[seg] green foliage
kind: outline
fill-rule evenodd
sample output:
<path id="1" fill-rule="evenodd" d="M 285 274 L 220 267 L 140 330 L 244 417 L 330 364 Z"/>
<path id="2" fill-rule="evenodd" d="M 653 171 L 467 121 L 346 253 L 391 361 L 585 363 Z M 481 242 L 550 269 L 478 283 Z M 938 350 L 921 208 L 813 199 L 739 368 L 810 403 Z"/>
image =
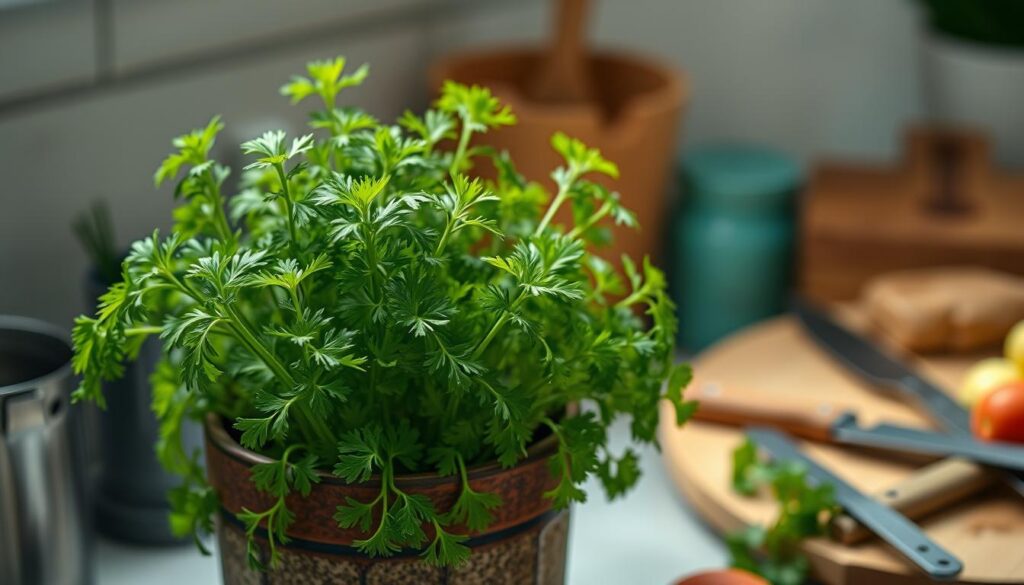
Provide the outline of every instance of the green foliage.
<path id="1" fill-rule="evenodd" d="M 756 445 L 748 439 L 733 452 L 733 490 L 750 497 L 768 485 L 779 506 L 779 515 L 770 527 L 753 525 L 726 538 L 733 566 L 761 575 L 775 585 L 799 585 L 805 582 L 809 569 L 808 559 L 800 552 L 800 544 L 804 539 L 825 534 L 827 525 L 838 511 L 832 486 L 827 484 L 812 485 L 808 482 L 807 469 L 798 462 L 784 461 L 762 462 L 758 456 Z"/>
<path id="2" fill-rule="evenodd" d="M 215 492 L 206 484 L 198 450 L 191 453 L 186 452 L 182 438 L 183 424 L 202 410 L 196 404 L 199 394 L 187 392 L 180 382 L 178 368 L 168 356 L 159 362 L 151 375 L 152 395 L 152 409 L 160 425 L 156 451 L 158 459 L 164 467 L 182 478 L 181 484 L 171 490 L 168 497 L 173 509 L 169 519 L 172 533 L 180 537 L 192 535 L 198 548 L 205 554 L 209 553 L 199 536 L 213 532 L 212 518 L 219 505 Z"/>
<path id="3" fill-rule="evenodd" d="M 308 64 L 307 69 L 310 78 L 298 76 L 293 77 L 292 81 L 281 88 L 281 94 L 291 98 L 291 103 L 295 104 L 314 94 L 319 96 L 328 109 L 334 108 L 336 97 L 341 90 L 348 87 L 360 85 L 369 74 L 369 66 L 364 64 L 353 73 L 348 75 L 343 75 L 346 59 L 340 56 L 332 60 L 315 61 Z"/>
<path id="4" fill-rule="evenodd" d="M 385 557 L 403 549 L 420 549 L 426 562 L 455 566 L 468 556 L 467 538 L 489 526 L 501 499 L 472 485 L 468 468 L 495 460 L 509 468 L 522 460 L 530 443 L 549 432 L 558 442 L 549 466 L 559 482 L 548 495 L 559 507 L 587 498 L 580 484 L 596 473 L 611 498 L 624 494 L 640 477 L 636 452 L 609 453 L 606 428 L 617 418 L 626 417 L 636 443 L 655 443 L 659 400 L 672 402 L 682 424 L 696 406 L 682 397 L 690 369 L 672 363 L 676 323 L 663 276 L 649 261 L 612 263 L 591 254 L 592 244 L 604 242 L 600 221 L 635 224 L 616 194 L 588 180 L 593 174 L 616 175 L 618 170 L 596 150 L 561 134 L 552 140 L 565 162 L 555 173 L 557 192 L 524 180 L 506 154 L 468 146 L 473 135 L 514 123 L 514 115 L 485 89 L 448 83 L 434 108 L 420 117 L 406 111 L 396 125 L 386 125 L 356 108 L 336 106 L 339 91 L 364 81 L 366 68 L 346 76 L 344 58 L 315 63 L 281 90 L 295 102 L 317 95 L 324 108 L 310 116 L 313 133 L 293 138 L 275 130 L 241 145 L 250 160 L 239 178 L 237 195 L 227 195 L 229 170 L 208 157 L 222 124 L 215 116 L 207 126 L 175 139 L 175 151 L 158 167 L 156 183 L 177 179 L 174 231 L 137 241 L 95 317 L 79 317 L 74 330 L 75 370 L 84 377 L 75 397 L 103 402 L 102 382 L 122 375 L 122 364 L 149 335 L 160 335 L 167 356 L 154 377 L 154 410 L 161 422 L 160 460 L 186 480 L 172 495 L 174 530 L 207 532 L 217 503 L 196 461 L 181 445 L 181 424 L 214 413 L 232 422 L 242 444 L 275 460 L 254 468 L 252 479 L 273 505 L 240 514 L 249 534 L 251 563 L 274 565 L 294 518 L 287 501 L 307 493 L 325 471 L 351 483 L 367 482 L 379 488 L 373 500 L 340 502 L 334 519 L 364 533 L 356 545 L 367 554 Z M 438 510 L 427 498 L 405 492 L 394 479 L 402 473 L 432 471 L 452 478 L 461 491 L 451 510 Z M 471 169 L 483 159 L 498 169 L 496 180 L 471 179 Z M 550 224 L 562 205 L 572 206 L 574 221 L 569 227 Z M 268 542 L 269 560 L 255 544 L 259 537 Z M 568 417 L 567 408 L 578 403 L 583 412 Z"/>
<path id="5" fill-rule="evenodd" d="M 245 525 L 248 538 L 247 557 L 251 566 L 260 569 L 265 568 L 261 556 L 261 552 L 254 537 L 259 530 L 264 530 L 270 555 L 269 566 L 274 569 L 279 565 L 280 559 L 278 544 L 288 544 L 287 528 L 294 522 L 294 515 L 287 507 L 285 499 L 293 490 L 303 496 L 309 495 L 313 483 L 318 483 L 320 479 L 316 472 L 317 456 L 310 454 L 295 462 L 290 462 L 290 456 L 297 451 L 306 450 L 305 446 L 297 444 L 287 448 L 278 460 L 269 463 L 257 464 L 251 469 L 251 479 L 258 489 L 275 498 L 274 504 L 264 511 L 256 512 L 244 508 L 238 517 Z"/>
<path id="6" fill-rule="evenodd" d="M 1024 46 L 1024 36 L 1020 24 L 1024 19 L 1024 5 L 1018 0 L 919 0 L 920 4 L 925 8 L 930 26 L 943 34 L 956 38 L 985 45 L 1018 49 Z"/>

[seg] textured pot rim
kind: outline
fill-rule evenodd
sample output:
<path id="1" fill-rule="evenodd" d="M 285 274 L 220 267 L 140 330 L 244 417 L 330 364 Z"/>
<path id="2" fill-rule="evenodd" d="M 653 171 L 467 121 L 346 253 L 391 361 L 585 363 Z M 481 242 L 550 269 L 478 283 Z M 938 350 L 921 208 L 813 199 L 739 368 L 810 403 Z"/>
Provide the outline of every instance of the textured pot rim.
<path id="1" fill-rule="evenodd" d="M 271 463 L 276 460 L 243 447 L 231 436 L 226 427 L 227 419 L 218 414 L 209 413 L 205 417 L 203 427 L 208 441 L 228 456 L 250 467 L 257 464 Z M 505 468 L 495 461 L 467 468 L 467 476 L 470 481 L 495 475 L 516 467 L 549 457 L 557 452 L 557 437 L 551 434 L 527 446 L 527 457 L 519 461 L 511 468 Z M 395 475 L 395 484 L 409 487 L 438 485 L 452 482 L 459 478 L 452 476 L 441 476 L 436 473 L 420 473 Z M 321 485 L 353 485 L 332 474 L 317 470 L 317 474 L 321 479 Z M 373 474 L 364 484 L 379 485 L 381 478 L 380 474 Z"/>
<path id="2" fill-rule="evenodd" d="M 631 99 L 631 104 L 615 118 L 630 118 L 650 112 L 664 112 L 683 107 L 688 103 L 690 95 L 688 79 L 685 72 L 649 56 L 629 51 L 616 49 L 612 50 L 591 50 L 590 60 L 617 61 L 630 67 L 645 69 L 663 78 L 664 84 L 655 90 L 639 93 Z M 527 45 L 499 46 L 483 48 L 472 48 L 442 55 L 429 67 L 428 76 L 431 91 L 437 90 L 445 80 L 451 78 L 452 70 L 474 62 L 485 62 L 500 56 L 533 57 L 541 55 L 544 51 L 543 47 Z M 568 108 L 577 107 L 558 104 L 540 104 L 527 99 L 516 99 L 512 106 L 517 114 L 526 114 L 539 119 L 547 117 L 560 118 Z"/>

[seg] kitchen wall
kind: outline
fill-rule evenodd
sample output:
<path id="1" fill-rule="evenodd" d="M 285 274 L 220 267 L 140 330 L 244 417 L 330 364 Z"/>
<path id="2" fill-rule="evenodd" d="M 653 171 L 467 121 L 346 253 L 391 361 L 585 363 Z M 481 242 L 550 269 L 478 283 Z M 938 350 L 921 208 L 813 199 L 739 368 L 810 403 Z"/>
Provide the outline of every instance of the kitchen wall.
<path id="1" fill-rule="evenodd" d="M 267 127 L 301 129 L 303 110 L 288 107 L 275 90 L 309 59 L 345 54 L 353 63 L 371 62 L 372 74 L 365 86 L 347 92 L 345 99 L 385 118 L 428 101 L 423 72 L 434 56 L 459 48 L 498 42 L 536 42 L 545 35 L 548 4 L 540 0 L 51 0 L 0 11 L 0 313 L 26 314 L 66 324 L 87 305 L 79 290 L 86 262 L 69 229 L 73 217 L 100 196 L 110 201 L 121 244 L 147 234 L 154 227 L 168 228 L 172 201 L 168 189 L 154 190 L 151 173 L 170 147 L 171 138 L 221 112 L 228 126 L 219 146 L 224 161 L 239 160 L 234 146 Z M 595 3 L 594 44 L 654 54 L 689 71 L 693 99 L 679 138 L 685 146 L 723 140 L 755 141 L 775 145 L 805 160 L 824 154 L 879 159 L 894 156 L 898 129 L 921 112 L 917 73 L 918 22 L 911 2 L 898 0 L 605 0 Z"/>

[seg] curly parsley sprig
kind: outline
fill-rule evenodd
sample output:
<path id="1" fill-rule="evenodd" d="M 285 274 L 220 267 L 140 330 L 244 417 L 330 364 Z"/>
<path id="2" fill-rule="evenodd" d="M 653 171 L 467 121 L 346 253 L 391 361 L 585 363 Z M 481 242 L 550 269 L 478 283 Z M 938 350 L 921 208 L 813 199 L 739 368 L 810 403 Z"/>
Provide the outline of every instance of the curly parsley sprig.
<path id="1" fill-rule="evenodd" d="M 804 539 L 824 535 L 828 525 L 839 509 L 834 497 L 833 485 L 825 484 L 813 485 L 808 481 L 806 468 L 798 462 L 788 461 L 763 462 L 759 459 L 756 444 L 746 439 L 733 453 L 733 467 L 732 484 L 735 492 L 751 497 L 764 487 L 769 487 L 779 506 L 779 515 L 769 527 L 754 525 L 730 535 L 726 539 L 732 559 L 732 566 L 761 575 L 775 585 L 799 585 L 805 582 L 810 568 L 807 558 L 799 548 Z"/>

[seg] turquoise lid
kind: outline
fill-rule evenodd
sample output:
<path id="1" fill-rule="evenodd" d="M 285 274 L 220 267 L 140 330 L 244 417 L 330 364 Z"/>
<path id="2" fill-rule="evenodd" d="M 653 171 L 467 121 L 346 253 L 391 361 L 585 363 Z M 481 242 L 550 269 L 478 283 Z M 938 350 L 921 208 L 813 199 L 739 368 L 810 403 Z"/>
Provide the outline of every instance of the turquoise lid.
<path id="1" fill-rule="evenodd" d="M 683 159 L 683 167 L 688 185 L 689 194 L 701 200 L 712 199 L 721 203 L 744 204 L 758 203 L 762 204 L 781 203 L 788 201 L 801 181 L 802 172 L 798 163 L 792 158 L 776 150 L 748 145 L 718 145 L 691 150 Z"/>

